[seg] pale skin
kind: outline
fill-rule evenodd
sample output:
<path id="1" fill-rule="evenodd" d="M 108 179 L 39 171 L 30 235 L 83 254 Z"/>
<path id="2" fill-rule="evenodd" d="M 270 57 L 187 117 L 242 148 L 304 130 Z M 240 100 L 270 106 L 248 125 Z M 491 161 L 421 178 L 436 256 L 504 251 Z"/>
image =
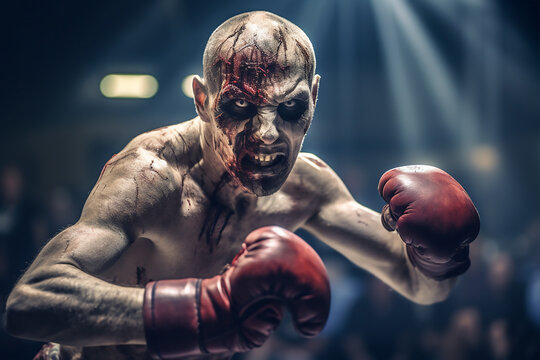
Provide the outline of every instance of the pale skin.
<path id="1" fill-rule="evenodd" d="M 278 225 L 289 230 L 305 229 L 344 255 L 355 264 L 369 271 L 405 297 L 422 304 L 434 303 L 447 297 L 455 280 L 436 281 L 423 276 L 409 261 L 398 233 L 386 231 L 381 224 L 380 214 L 357 203 L 334 171 L 315 155 L 299 152 L 304 136 L 313 116 L 320 77 L 306 72 L 304 60 L 294 55 L 290 40 L 297 39 L 310 50 L 311 45 L 301 30 L 286 22 L 288 34 L 283 37 L 290 45 L 284 50 L 264 36 L 277 26 L 275 14 L 251 13 L 251 17 L 233 20 L 229 26 L 238 30 L 238 24 L 246 25 L 234 44 L 244 56 L 256 32 L 258 44 L 276 52 L 279 66 L 276 75 L 260 84 L 256 98 L 236 92 L 227 93 L 225 74 L 220 81 L 209 75 L 214 62 L 205 61 L 205 79 L 196 78 L 193 85 L 198 118 L 140 135 L 108 162 L 86 202 L 79 221 L 53 238 L 43 249 L 12 292 L 7 303 L 8 330 L 15 335 L 36 340 L 60 343 L 79 353 L 83 347 L 87 358 L 146 358 L 142 305 L 145 283 L 151 280 L 186 278 L 191 277 L 206 278 L 217 274 L 231 261 L 249 232 L 264 225 Z M 215 59 L 231 46 L 230 27 L 212 35 L 204 57 Z M 248 105 L 255 112 L 245 119 L 229 120 L 218 105 L 224 101 L 240 112 Z M 245 156 L 251 156 L 250 171 L 244 171 L 237 142 L 241 133 L 247 135 L 252 146 Z M 305 111 L 298 119 L 285 121 L 279 109 L 305 103 Z M 278 177 L 271 170 L 271 161 L 263 156 L 284 160 Z M 238 167 L 250 176 L 247 180 L 236 173 Z M 129 345 L 121 350 L 113 345 Z"/>

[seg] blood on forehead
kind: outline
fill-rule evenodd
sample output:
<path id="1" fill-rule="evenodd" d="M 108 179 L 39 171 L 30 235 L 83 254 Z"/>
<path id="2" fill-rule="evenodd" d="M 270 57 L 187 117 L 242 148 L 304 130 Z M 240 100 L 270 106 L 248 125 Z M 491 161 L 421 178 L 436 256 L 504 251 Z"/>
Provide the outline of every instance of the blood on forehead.
<path id="1" fill-rule="evenodd" d="M 256 104 L 265 103 L 265 98 L 263 90 L 265 87 L 272 86 L 274 82 L 285 76 L 289 67 L 285 64 L 279 62 L 276 56 L 268 55 L 256 45 L 249 45 L 238 51 L 231 49 L 233 53 L 229 58 L 219 56 L 218 60 L 221 71 L 222 83 L 222 94 L 226 93 L 230 96 L 235 97 L 244 97 L 248 100 Z"/>
<path id="2" fill-rule="evenodd" d="M 255 104 L 261 104 L 267 102 L 264 90 L 273 87 L 279 81 L 289 76 L 303 75 L 307 79 L 312 80 L 313 62 L 308 47 L 289 35 L 289 30 L 285 27 L 281 26 L 259 33 L 251 31 L 246 31 L 246 23 L 237 28 L 218 45 L 212 65 L 213 80 L 215 85 L 220 84 L 219 94 L 216 98 L 216 103 L 224 95 L 243 98 Z"/>

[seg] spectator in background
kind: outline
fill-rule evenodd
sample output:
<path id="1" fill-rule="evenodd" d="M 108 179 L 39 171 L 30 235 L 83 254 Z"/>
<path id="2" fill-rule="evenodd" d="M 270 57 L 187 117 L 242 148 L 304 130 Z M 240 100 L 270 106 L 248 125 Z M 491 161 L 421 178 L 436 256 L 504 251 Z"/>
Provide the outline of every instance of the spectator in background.
<path id="1" fill-rule="evenodd" d="M 363 297 L 357 302 L 348 318 L 347 330 L 349 339 L 346 344 L 347 359 L 412 359 L 414 339 L 419 333 L 414 316 L 412 304 L 396 294 L 387 285 L 376 279 L 370 277 Z"/>
<path id="2" fill-rule="evenodd" d="M 18 166 L 10 165 L 0 169 L 0 304 L 4 309 L 7 296 L 17 280 L 37 252 L 36 244 L 43 242 L 41 235 L 43 227 L 43 219 L 36 201 L 32 198 L 26 190 L 23 173 Z M 2 327 L 0 334 L 0 346 L 2 350 L 0 357 L 4 359 L 30 359 L 40 347 L 38 343 L 15 339 L 5 334 Z"/>
<path id="3" fill-rule="evenodd" d="M 12 165 L 2 168 L 0 178 L 0 248 L 3 255 L 1 270 L 2 294 L 2 300 L 14 284 L 36 252 L 35 244 L 39 242 L 38 237 L 40 225 L 42 218 L 36 201 L 30 197 L 26 191 L 23 173 L 19 167 Z"/>
<path id="4" fill-rule="evenodd" d="M 78 218 L 78 213 L 72 196 L 69 190 L 64 187 L 56 187 L 50 194 L 48 201 L 48 210 L 47 219 L 48 231 L 47 229 L 48 238 L 51 238 L 65 228 L 75 223 Z"/>
<path id="5" fill-rule="evenodd" d="M 522 235 L 517 238 L 517 261 L 520 265 L 520 269 L 523 274 L 526 288 L 526 309 L 528 316 L 534 324 L 536 333 L 540 330 L 540 216 L 536 216 L 534 220 L 528 225 Z"/>
<path id="6" fill-rule="evenodd" d="M 442 360 L 461 360 L 488 359 L 488 351 L 485 344 L 482 330 L 481 317 L 480 312 L 474 307 L 460 309 L 455 311 L 452 317 L 448 328 L 443 335 L 439 358 Z"/>
<path id="7" fill-rule="evenodd" d="M 487 279 L 488 291 L 485 297 L 486 301 L 482 309 L 484 315 L 487 334 L 491 348 L 492 355 L 496 359 L 514 358 L 519 359 L 530 359 L 534 352 L 538 357 L 537 335 L 525 310 L 525 286 L 515 275 L 515 264 L 509 253 L 501 252 L 492 258 L 488 265 Z"/>

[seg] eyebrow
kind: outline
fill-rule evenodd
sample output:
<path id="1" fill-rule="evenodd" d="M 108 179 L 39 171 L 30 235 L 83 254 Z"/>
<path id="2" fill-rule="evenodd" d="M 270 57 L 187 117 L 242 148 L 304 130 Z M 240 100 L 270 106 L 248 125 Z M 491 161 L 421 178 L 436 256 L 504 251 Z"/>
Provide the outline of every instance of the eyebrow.
<path id="1" fill-rule="evenodd" d="M 285 91 L 282 97 L 285 98 L 289 97 L 293 92 L 294 96 L 292 97 L 298 97 L 304 95 L 310 96 L 309 95 L 309 93 L 304 89 L 306 88 L 300 88 L 302 89 L 298 90 L 298 94 L 294 94 L 295 90 L 297 90 L 298 87 L 300 83 L 303 80 L 300 76 L 293 85 L 289 89 Z"/>
<path id="2" fill-rule="evenodd" d="M 230 84 L 225 87 L 221 93 L 221 96 L 226 96 L 230 98 L 244 98 L 248 99 L 252 97 L 254 97 L 250 94 L 248 94 L 244 91 L 242 91 L 239 87 L 235 85 Z"/>
<path id="3" fill-rule="evenodd" d="M 302 89 L 297 93 L 293 93 L 294 97 L 293 95 L 292 98 L 299 99 L 299 100 L 308 101 L 310 97 L 310 96 L 309 92 L 304 89 Z M 286 98 L 288 97 L 287 95 Z"/>
<path id="4" fill-rule="evenodd" d="M 299 78 L 292 86 L 277 97 L 276 98 L 279 103 L 287 101 L 291 99 L 297 99 L 303 101 L 309 101 L 310 95 L 309 88 L 303 84 L 299 86 L 300 82 L 305 79 Z M 252 95 L 243 91 L 235 85 L 229 84 L 222 92 L 220 98 L 220 102 L 224 100 L 224 98 L 233 99 L 235 98 L 244 99 L 251 102 L 255 102 L 257 97 L 256 95 Z"/>

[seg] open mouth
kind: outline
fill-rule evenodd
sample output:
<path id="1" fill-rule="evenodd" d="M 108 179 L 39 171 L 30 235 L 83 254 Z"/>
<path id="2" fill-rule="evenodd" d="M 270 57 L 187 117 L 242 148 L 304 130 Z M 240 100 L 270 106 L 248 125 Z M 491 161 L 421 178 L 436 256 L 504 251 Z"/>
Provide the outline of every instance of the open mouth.
<path id="1" fill-rule="evenodd" d="M 270 173 L 277 174 L 285 167 L 286 163 L 286 157 L 283 153 L 265 154 L 251 154 L 247 153 L 241 160 L 241 165 L 243 169 L 251 172 L 258 173 Z"/>

